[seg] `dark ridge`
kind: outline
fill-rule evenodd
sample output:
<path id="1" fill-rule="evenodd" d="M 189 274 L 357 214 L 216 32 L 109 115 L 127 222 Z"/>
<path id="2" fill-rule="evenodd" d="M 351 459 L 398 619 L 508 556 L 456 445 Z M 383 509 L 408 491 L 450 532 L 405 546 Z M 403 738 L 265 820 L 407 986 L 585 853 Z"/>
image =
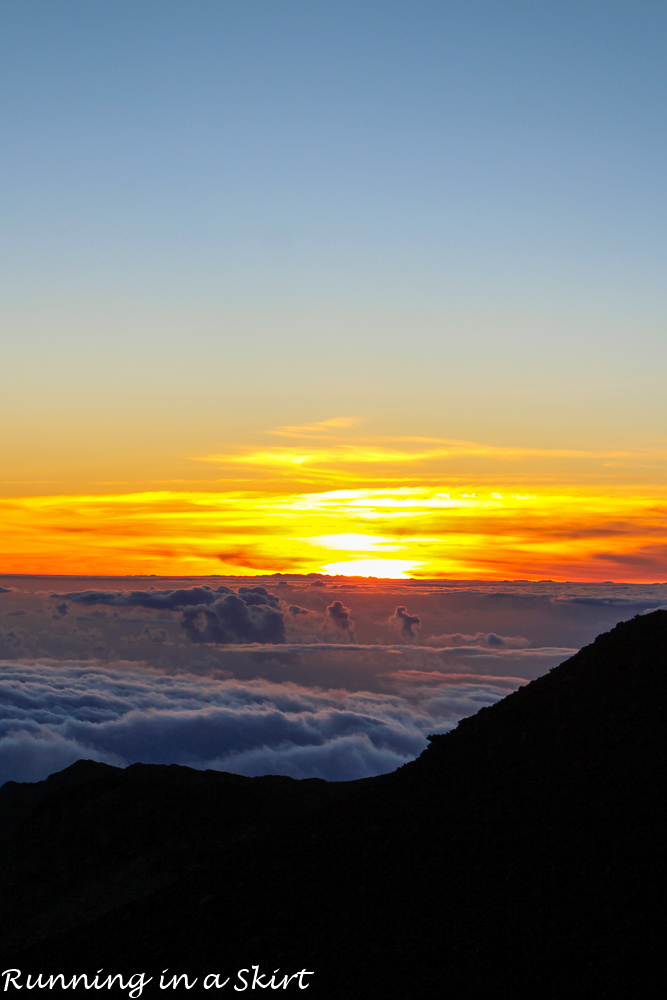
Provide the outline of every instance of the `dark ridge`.
<path id="1" fill-rule="evenodd" d="M 270 777 L 250 778 L 173 766 L 134 765 L 124 770 L 84 760 L 38 784 L 7 783 L 0 790 L 0 928 L 3 968 L 40 972 L 144 971 L 157 977 L 164 968 L 201 978 L 189 995 L 212 995 L 200 988 L 202 975 L 260 965 L 264 972 L 313 970 L 307 997 L 358 999 L 369 997 L 540 998 L 658 996 L 663 947 L 665 722 L 667 674 L 667 611 L 657 611 L 620 624 L 553 671 L 431 741 L 421 758 L 389 775 L 344 784 Z M 141 995 L 163 996 L 154 981 Z"/>

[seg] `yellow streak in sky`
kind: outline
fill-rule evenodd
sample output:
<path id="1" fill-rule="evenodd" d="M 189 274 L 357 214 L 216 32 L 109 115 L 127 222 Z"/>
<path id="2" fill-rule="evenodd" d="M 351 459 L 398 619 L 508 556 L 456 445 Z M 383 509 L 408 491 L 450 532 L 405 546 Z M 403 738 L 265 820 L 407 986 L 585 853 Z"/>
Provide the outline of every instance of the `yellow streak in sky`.
<path id="1" fill-rule="evenodd" d="M 598 493 L 600 484 L 654 486 L 665 482 L 667 450 L 656 446 L 633 450 L 618 450 L 508 446 L 442 438 L 409 436 L 397 437 L 363 437 L 347 417 L 314 424 L 279 428 L 270 433 L 296 438 L 291 445 L 268 444 L 264 447 L 240 447 L 235 450 L 194 456 L 197 461 L 217 467 L 223 482 L 243 471 L 248 477 L 247 482 L 272 493 L 282 492 L 286 484 L 293 490 L 322 492 L 347 487 L 355 491 L 365 487 L 427 486 L 438 492 L 453 486 L 464 492 L 474 492 L 477 488 L 502 495 L 508 492 L 529 492 L 534 489 L 594 486 Z"/>
<path id="2" fill-rule="evenodd" d="M 486 446 L 472 442 L 415 438 L 398 438 L 397 442 L 416 443 L 434 443 L 436 447 L 418 450 L 357 443 L 295 448 L 295 447 L 274 446 L 268 449 L 253 450 L 237 453 L 210 454 L 198 456 L 201 461 L 217 463 L 224 465 L 247 464 L 260 466 L 318 464 L 328 466 L 339 464 L 412 463 L 459 457 L 480 457 L 511 461 L 523 458 L 630 459 L 635 458 L 635 453 L 626 451 L 592 451 L 569 449 L 555 449 L 520 447 Z"/>

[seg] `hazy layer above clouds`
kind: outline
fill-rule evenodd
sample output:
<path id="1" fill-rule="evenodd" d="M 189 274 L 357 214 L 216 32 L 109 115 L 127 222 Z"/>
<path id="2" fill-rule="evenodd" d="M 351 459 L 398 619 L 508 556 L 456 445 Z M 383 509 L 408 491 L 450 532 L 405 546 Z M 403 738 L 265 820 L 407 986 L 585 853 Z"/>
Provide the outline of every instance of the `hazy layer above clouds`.
<path id="1" fill-rule="evenodd" d="M 425 747 L 427 733 L 444 730 L 554 666 L 619 620 L 667 603 L 667 586 L 527 584 L 318 580 L 305 578 L 188 580 L 3 578 L 0 596 L 0 780 L 37 780 L 83 756 L 124 765 L 138 760 L 217 768 L 247 774 L 277 773 L 342 780 L 386 772 L 415 757 Z"/>

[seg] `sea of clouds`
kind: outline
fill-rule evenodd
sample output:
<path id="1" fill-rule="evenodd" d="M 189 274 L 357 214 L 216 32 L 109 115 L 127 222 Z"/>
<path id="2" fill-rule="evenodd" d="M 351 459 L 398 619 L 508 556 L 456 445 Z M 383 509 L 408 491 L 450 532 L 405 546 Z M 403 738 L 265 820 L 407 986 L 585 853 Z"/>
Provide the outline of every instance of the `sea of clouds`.
<path id="1" fill-rule="evenodd" d="M 83 757 L 123 766 L 138 761 L 220 769 L 250 775 L 273 773 L 344 781 L 390 771 L 416 757 L 426 746 L 429 733 L 441 732 L 563 661 L 584 643 L 619 620 L 667 604 L 667 587 L 535 585 L 351 584 L 301 580 L 262 586 L 256 581 L 149 585 L 149 581 L 63 588 L 62 581 L 3 580 L 0 602 L 0 780 L 39 780 Z"/>

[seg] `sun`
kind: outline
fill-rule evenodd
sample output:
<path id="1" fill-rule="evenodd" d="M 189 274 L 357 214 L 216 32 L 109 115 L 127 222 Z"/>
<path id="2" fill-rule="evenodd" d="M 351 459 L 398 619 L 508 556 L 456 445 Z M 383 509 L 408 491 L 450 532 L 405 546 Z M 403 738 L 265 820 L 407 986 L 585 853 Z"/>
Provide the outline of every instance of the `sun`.
<path id="1" fill-rule="evenodd" d="M 388 579 L 410 579 L 410 572 L 421 564 L 420 562 L 394 559 L 371 559 L 358 560 L 330 563 L 322 567 L 322 572 L 328 575 L 339 575 L 365 577 L 372 577 Z"/>

